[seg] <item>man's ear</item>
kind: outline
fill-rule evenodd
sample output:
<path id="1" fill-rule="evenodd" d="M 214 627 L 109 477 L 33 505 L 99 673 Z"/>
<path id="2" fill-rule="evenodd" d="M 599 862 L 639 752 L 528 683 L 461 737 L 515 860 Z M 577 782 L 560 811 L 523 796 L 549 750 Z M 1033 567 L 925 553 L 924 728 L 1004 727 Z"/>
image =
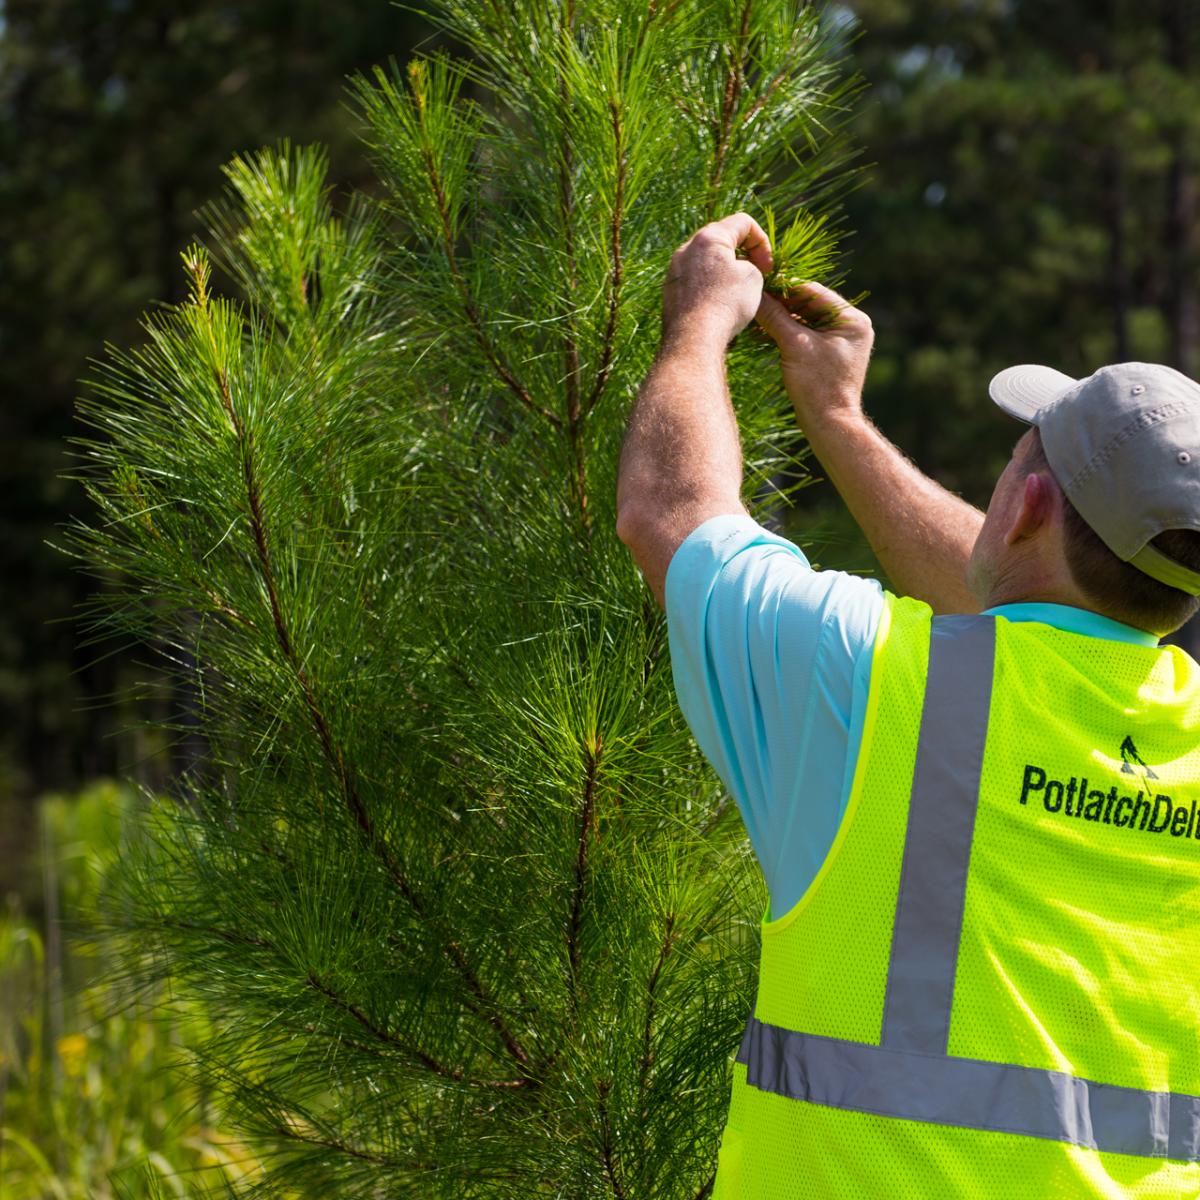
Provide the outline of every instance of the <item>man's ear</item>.
<path id="1" fill-rule="evenodd" d="M 1011 546 L 1039 532 L 1052 519 L 1056 503 L 1055 486 L 1044 473 L 1033 472 L 1025 477 L 1019 506 L 1005 534 L 1005 543 Z"/>

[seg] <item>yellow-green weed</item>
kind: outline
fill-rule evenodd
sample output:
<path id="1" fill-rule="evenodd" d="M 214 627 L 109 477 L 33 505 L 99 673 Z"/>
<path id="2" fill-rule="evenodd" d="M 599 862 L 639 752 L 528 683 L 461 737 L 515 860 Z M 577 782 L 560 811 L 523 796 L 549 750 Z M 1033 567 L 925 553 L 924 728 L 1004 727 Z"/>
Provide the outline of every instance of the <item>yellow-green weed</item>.
<path id="1" fill-rule="evenodd" d="M 186 1046 L 203 1031 L 203 1018 L 175 1007 L 166 1015 L 161 995 L 142 996 L 132 1003 L 117 979 L 108 978 L 102 949 L 70 941 L 23 913 L 15 895 L 0 916 L 0 1188 L 5 1200 L 145 1200 L 226 1195 L 228 1186 L 259 1175 L 259 1164 L 249 1152 L 220 1131 L 220 1115 L 189 1078 L 182 1063 Z M 133 810 L 134 797 L 113 785 L 100 784 L 75 797 L 51 797 L 38 807 L 45 861 L 43 906 L 50 919 L 59 910 L 68 928 L 86 918 L 97 902 L 109 852 L 103 847 Z"/>

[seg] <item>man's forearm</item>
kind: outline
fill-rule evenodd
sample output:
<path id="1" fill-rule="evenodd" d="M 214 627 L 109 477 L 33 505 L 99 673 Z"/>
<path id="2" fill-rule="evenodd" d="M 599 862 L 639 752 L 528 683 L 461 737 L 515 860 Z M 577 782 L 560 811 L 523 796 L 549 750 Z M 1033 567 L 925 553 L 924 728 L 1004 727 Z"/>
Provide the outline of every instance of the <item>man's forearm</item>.
<path id="1" fill-rule="evenodd" d="M 810 282 L 788 294 L 786 302 L 764 295 L 758 318 L 780 347 L 783 379 L 800 424 L 817 457 L 864 532 L 898 591 L 926 600 L 938 612 L 973 612 L 979 607 L 966 585 L 966 570 L 984 515 L 924 475 L 879 433 L 862 411 L 861 400 L 874 335 L 869 316 L 824 285 Z"/>
<path id="2" fill-rule="evenodd" d="M 927 601 L 938 613 L 977 612 L 980 606 L 965 584 L 966 565 L 984 517 L 982 513 L 919 471 L 861 412 L 835 410 L 807 423 L 805 430 L 810 446 L 872 547 L 897 592 Z"/>
<path id="3" fill-rule="evenodd" d="M 622 449 L 617 493 L 619 537 L 626 543 L 661 605 L 669 557 L 692 529 L 711 516 L 746 511 L 739 500 L 743 468 L 737 425 L 726 385 L 723 341 L 696 329 L 665 342 L 634 403 Z"/>

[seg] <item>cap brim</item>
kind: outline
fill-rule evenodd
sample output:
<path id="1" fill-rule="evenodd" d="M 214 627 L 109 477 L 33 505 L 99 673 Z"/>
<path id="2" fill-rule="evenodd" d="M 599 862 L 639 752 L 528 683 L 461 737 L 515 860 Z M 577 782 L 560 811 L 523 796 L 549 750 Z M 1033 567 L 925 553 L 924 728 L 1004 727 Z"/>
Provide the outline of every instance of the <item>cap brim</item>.
<path id="1" fill-rule="evenodd" d="M 989 384 L 989 395 L 1001 409 L 1025 423 L 1037 424 L 1041 411 L 1077 384 L 1077 380 L 1055 369 L 1040 365 L 1024 364 L 1006 368 L 993 377 Z"/>

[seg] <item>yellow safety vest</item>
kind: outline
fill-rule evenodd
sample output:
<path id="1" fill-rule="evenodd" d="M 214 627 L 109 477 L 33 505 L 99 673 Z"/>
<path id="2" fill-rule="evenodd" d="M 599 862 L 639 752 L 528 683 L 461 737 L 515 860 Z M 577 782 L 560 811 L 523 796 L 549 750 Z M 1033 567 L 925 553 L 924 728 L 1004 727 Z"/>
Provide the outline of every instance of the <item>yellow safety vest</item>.
<path id="1" fill-rule="evenodd" d="M 1131 645 L 988 616 L 932 618 L 923 603 L 889 597 L 873 652 L 871 684 L 857 769 L 842 826 L 819 874 L 791 912 L 763 925 L 759 993 L 734 1068 L 731 1107 L 719 1157 L 714 1200 L 939 1200 L 944 1197 L 1196 1199 L 1200 1193 L 1200 667 L 1178 648 Z"/>

